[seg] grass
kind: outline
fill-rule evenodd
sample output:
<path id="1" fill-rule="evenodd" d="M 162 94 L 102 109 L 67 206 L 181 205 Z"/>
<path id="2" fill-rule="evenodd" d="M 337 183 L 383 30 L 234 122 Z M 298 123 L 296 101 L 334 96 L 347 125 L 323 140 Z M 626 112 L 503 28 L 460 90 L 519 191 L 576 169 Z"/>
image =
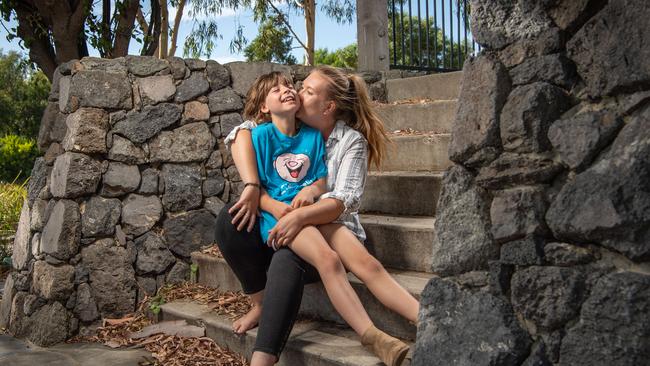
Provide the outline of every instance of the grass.
<path id="1" fill-rule="evenodd" d="M 14 235 L 17 229 L 18 224 L 23 203 L 27 196 L 27 186 L 29 178 L 21 183 L 17 183 L 15 178 L 11 183 L 0 182 L 0 262 L 5 258 L 11 255 L 12 240 L 8 240 L 3 238 Z"/>

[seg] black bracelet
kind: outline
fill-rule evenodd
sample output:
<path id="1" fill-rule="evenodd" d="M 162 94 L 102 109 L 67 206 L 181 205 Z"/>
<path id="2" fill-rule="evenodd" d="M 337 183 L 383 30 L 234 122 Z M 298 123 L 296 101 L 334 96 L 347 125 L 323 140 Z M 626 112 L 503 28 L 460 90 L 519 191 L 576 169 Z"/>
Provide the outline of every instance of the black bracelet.
<path id="1" fill-rule="evenodd" d="M 259 189 L 261 189 L 261 187 L 259 183 L 252 182 L 248 182 L 244 184 L 244 188 L 248 186 L 253 186 Z"/>

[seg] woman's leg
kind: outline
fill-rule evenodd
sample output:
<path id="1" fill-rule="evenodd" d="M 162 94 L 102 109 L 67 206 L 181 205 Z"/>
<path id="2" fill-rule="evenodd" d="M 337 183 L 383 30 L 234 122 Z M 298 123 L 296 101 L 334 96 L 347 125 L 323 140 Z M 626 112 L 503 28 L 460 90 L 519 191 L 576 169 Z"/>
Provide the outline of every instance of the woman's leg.
<path id="1" fill-rule="evenodd" d="M 371 321 L 360 300 L 348 281 L 345 270 L 338 256 L 329 246 L 318 229 L 312 226 L 307 226 L 299 233 L 289 247 L 294 252 L 317 269 L 329 297 L 336 310 L 349 325 L 361 336 L 372 325 Z"/>
<path id="2" fill-rule="evenodd" d="M 257 325 L 261 312 L 262 302 L 266 280 L 266 272 L 274 251 L 263 244 L 257 222 L 251 233 L 245 230 L 239 231 L 232 223 L 232 217 L 227 210 L 233 205 L 229 204 L 222 209 L 217 218 L 216 227 L 216 241 L 224 258 L 232 269 L 242 286 L 244 293 L 250 295 L 253 305 L 252 309 L 244 316 L 233 323 L 233 331 L 241 334 Z"/>
<path id="3" fill-rule="evenodd" d="M 413 296 L 396 282 L 377 259 L 373 257 L 351 231 L 341 224 L 326 224 L 318 227 L 325 239 L 339 256 L 344 266 L 359 278 L 382 304 L 409 320 L 415 323 L 418 315 L 419 303 Z"/>
<path id="4" fill-rule="evenodd" d="M 266 287 L 265 291 L 267 295 L 265 299 L 253 354 L 251 361 L 251 366 L 271 365 L 275 363 L 285 345 L 297 316 L 302 298 L 304 285 L 318 281 L 319 277 L 316 269 L 301 258 L 288 248 L 281 248 L 273 256 L 268 270 Z"/>

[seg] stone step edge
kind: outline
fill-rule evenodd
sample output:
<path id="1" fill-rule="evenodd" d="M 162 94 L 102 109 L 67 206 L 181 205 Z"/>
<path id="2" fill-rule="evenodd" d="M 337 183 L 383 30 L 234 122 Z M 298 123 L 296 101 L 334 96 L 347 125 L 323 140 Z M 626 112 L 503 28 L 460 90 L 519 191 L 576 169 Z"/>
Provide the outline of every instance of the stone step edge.
<path id="1" fill-rule="evenodd" d="M 391 268 L 386 268 L 390 275 L 415 298 L 419 299 L 421 294 L 429 280 L 436 275 L 430 273 L 395 269 Z M 223 258 L 198 252 L 193 252 L 191 255 L 192 262 L 196 264 L 199 260 L 220 262 L 222 266 L 229 266 Z M 348 279 L 353 286 L 365 286 L 365 284 L 352 273 L 348 272 Z M 202 270 L 199 266 L 198 271 Z"/>
<path id="2" fill-rule="evenodd" d="M 406 99 L 398 101 L 385 103 L 381 102 L 376 102 L 371 105 L 375 108 L 386 108 L 404 106 L 422 105 L 424 106 L 438 104 L 453 104 L 458 103 L 458 99 L 429 99 L 423 98 L 421 99 Z"/>
<path id="3" fill-rule="evenodd" d="M 414 230 L 430 232 L 434 232 L 435 217 L 431 216 L 406 216 L 385 214 L 361 213 L 359 215 L 362 225 L 377 225 L 400 228 L 407 230 Z M 413 273 L 420 273 L 418 272 L 410 272 Z"/>
<path id="4" fill-rule="evenodd" d="M 417 177 L 429 177 L 438 179 L 442 179 L 444 172 L 440 171 L 414 171 L 394 170 L 386 171 L 369 171 L 368 174 L 369 176 L 378 177 L 402 177 L 406 178 Z"/>
<path id="5" fill-rule="evenodd" d="M 390 132 L 387 133 L 391 140 L 397 139 L 401 139 L 405 140 L 408 138 L 420 138 L 445 137 L 450 137 L 452 133 L 441 133 L 429 131 L 412 131 L 415 133 L 407 134 L 402 134 L 388 131 Z"/>
<path id="6" fill-rule="evenodd" d="M 376 356 L 362 346 L 356 334 L 348 329 L 341 329 L 340 326 L 330 325 L 321 321 L 300 321 L 296 322 L 287 342 L 279 363 L 286 364 L 284 358 L 294 358 L 291 354 L 299 354 L 304 357 L 322 361 L 318 365 L 362 366 L 378 366 L 383 365 Z M 176 319 L 185 319 L 203 326 L 210 325 L 224 334 L 232 334 L 232 342 L 241 346 L 237 349 L 220 344 L 249 358 L 252 352 L 252 346 L 257 335 L 257 328 L 250 330 L 244 335 L 240 337 L 233 335 L 231 326 L 232 321 L 225 316 L 219 315 L 212 311 L 207 306 L 188 301 L 175 301 L 161 305 L 161 316 L 164 321 L 166 316 Z M 336 328 L 336 334 L 332 334 L 332 328 Z M 206 336 L 211 338 L 206 329 Z M 342 352 L 342 349 L 349 352 Z"/>

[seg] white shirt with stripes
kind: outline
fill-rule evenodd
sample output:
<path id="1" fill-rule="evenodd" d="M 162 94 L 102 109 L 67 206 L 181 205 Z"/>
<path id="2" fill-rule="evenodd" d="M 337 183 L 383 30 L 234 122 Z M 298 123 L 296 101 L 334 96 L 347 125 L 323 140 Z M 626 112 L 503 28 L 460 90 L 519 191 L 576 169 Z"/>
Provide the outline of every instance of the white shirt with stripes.
<path id="1" fill-rule="evenodd" d="M 343 121 L 337 121 L 335 127 L 326 142 L 328 177 L 327 175 L 327 183 L 328 192 L 322 195 L 319 199 L 330 198 L 338 199 L 344 204 L 345 210 L 334 223 L 344 224 L 362 243 L 366 240 L 366 235 L 360 221 L 358 213 L 367 177 L 368 167 L 368 143 L 361 133 L 350 127 Z M 254 121 L 247 120 L 232 130 L 223 141 L 227 148 L 235 138 L 237 133 L 240 129 L 252 129 L 258 125 Z"/>

